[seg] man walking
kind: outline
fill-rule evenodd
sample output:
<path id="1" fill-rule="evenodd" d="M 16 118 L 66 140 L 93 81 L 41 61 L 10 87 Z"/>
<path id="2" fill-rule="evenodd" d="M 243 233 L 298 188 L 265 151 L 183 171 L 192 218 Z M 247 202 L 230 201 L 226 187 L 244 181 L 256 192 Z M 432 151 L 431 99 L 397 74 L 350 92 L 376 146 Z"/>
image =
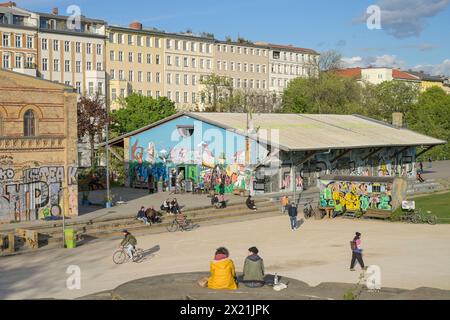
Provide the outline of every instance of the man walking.
<path id="1" fill-rule="evenodd" d="M 288 213 L 290 218 L 292 232 L 298 229 L 298 225 L 297 220 L 298 212 L 297 207 L 294 202 L 292 202 L 288 209 Z"/>
<path id="2" fill-rule="evenodd" d="M 363 270 L 365 270 L 366 269 L 364 263 L 362 255 L 363 250 L 361 246 L 361 233 L 357 232 L 354 238 L 350 243 L 352 252 L 352 258 L 351 262 L 350 271 L 355 271 L 354 266 L 355 268 L 356 262 L 357 261 L 360 265 Z"/>

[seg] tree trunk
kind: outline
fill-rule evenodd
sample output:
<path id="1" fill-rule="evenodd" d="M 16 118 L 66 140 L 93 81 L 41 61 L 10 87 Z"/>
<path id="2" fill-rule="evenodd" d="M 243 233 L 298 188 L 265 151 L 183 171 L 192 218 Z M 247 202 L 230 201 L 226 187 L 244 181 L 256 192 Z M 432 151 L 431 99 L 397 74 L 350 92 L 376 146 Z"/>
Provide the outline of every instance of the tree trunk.
<path id="1" fill-rule="evenodd" d="M 89 135 L 90 150 L 91 168 L 94 168 L 95 166 L 95 155 L 94 151 L 95 139 L 95 135 L 91 135 L 93 134 Z"/>

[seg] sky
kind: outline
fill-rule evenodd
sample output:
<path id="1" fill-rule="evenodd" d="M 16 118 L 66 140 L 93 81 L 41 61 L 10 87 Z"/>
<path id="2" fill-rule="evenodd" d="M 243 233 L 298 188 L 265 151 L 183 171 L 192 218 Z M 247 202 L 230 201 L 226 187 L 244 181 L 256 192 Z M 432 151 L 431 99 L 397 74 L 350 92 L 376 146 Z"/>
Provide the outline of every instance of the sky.
<path id="1" fill-rule="evenodd" d="M 168 1 L 116 0 L 14 0 L 19 7 L 42 12 L 50 12 L 52 8 L 58 7 L 62 15 L 71 4 L 79 6 L 83 15 L 93 18 L 105 19 L 109 24 L 125 26 L 136 20 L 142 22 L 145 27 L 153 27 L 171 32 L 180 32 L 189 29 L 195 32 L 211 32 L 220 40 L 230 35 L 234 40 L 239 36 L 254 41 L 262 41 L 280 44 L 290 44 L 301 47 L 310 48 L 320 52 L 336 50 L 342 54 L 345 66 L 350 67 L 370 65 L 405 69 L 423 70 L 432 74 L 442 74 L 450 76 L 450 0 L 280 0 L 172 0 Z M 379 9 L 379 15 L 372 15 L 378 11 L 367 12 L 368 8 L 374 5 Z M 377 28 L 369 28 L 367 22 L 374 23 Z"/>

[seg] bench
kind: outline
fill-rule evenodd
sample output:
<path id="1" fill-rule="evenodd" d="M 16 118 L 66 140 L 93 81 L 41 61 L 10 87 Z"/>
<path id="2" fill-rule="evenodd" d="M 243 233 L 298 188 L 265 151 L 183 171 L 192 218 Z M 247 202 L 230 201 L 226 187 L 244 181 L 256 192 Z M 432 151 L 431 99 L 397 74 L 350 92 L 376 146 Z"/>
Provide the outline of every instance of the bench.
<path id="1" fill-rule="evenodd" d="M 23 229 L 16 229 L 15 231 L 15 235 L 20 238 L 24 239 L 29 248 L 34 249 L 38 249 L 39 245 L 39 233 L 36 231 L 29 230 Z"/>
<path id="2" fill-rule="evenodd" d="M 391 217 L 392 213 L 391 211 L 382 210 L 372 209 L 368 209 L 366 213 L 362 216 L 365 218 L 373 218 L 384 219 L 388 219 Z"/>

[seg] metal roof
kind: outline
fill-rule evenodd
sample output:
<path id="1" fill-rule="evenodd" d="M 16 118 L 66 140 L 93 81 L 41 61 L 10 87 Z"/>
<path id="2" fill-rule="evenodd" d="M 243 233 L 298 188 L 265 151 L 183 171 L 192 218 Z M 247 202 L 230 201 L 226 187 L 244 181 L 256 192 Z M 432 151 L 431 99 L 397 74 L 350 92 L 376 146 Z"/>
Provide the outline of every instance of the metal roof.
<path id="1" fill-rule="evenodd" d="M 258 139 L 262 141 L 270 141 L 278 143 L 281 149 L 287 151 L 327 150 L 332 149 L 351 149 L 372 147 L 431 146 L 444 144 L 448 142 L 417 133 L 404 128 L 398 128 L 383 122 L 357 115 L 342 115 L 316 114 L 312 115 L 300 114 L 284 114 L 269 113 L 265 114 L 252 114 L 255 129 L 259 128 Z M 247 113 L 219 113 L 182 112 L 112 140 L 108 144 L 114 144 L 124 139 L 163 124 L 166 122 L 182 116 L 188 116 L 246 136 Z M 269 131 L 268 135 L 265 135 L 264 130 Z M 106 145 L 103 143 L 98 146 Z"/>

